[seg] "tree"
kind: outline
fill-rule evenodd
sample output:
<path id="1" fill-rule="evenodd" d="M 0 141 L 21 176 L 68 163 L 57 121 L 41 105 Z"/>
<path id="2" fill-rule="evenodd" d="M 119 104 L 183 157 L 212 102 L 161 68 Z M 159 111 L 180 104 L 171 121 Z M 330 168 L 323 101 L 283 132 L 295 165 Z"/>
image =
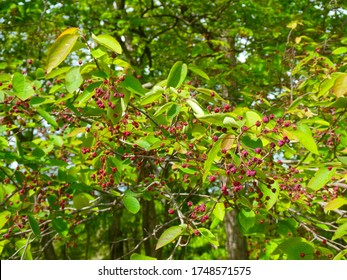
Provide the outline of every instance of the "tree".
<path id="1" fill-rule="evenodd" d="M 156 258 L 161 259 L 220 259 L 229 258 L 274 259 L 345 259 L 346 249 L 346 136 L 345 42 L 343 35 L 345 6 L 322 0 L 314 6 L 310 1 L 220 1 L 198 5 L 183 1 L 157 2 L 118 1 L 114 3 L 80 1 L 75 4 L 33 1 L 7 5 L 2 12 L 3 22 L 11 23 L 11 30 L 2 30 L 5 46 L 1 53 L 3 57 L 0 92 L 1 119 L 0 150 L 0 206 L 1 254 L 2 258 L 89 259 L 95 258 L 128 259 Z M 34 33 L 42 48 L 28 48 L 28 42 L 18 40 Z M 58 29 L 48 22 L 47 12 L 51 13 Z M 59 17 L 58 7 L 68 11 L 65 18 Z M 230 244 L 230 236 L 238 236 L 238 243 Z M 235 245 L 245 250 L 239 255 L 235 255 Z"/>

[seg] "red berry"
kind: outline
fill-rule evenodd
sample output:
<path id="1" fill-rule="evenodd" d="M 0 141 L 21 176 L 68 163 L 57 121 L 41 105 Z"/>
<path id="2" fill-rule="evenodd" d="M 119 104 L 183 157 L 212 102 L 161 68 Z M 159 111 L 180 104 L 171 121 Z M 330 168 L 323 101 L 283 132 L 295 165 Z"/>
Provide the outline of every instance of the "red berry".
<path id="1" fill-rule="evenodd" d="M 269 122 L 269 118 L 266 116 L 265 115 L 262 119 L 263 123 L 268 123 Z"/>
<path id="2" fill-rule="evenodd" d="M 211 182 L 213 182 L 217 179 L 216 176 L 212 175 L 214 176 L 210 176 L 209 178 L 209 182 L 213 183 Z"/>

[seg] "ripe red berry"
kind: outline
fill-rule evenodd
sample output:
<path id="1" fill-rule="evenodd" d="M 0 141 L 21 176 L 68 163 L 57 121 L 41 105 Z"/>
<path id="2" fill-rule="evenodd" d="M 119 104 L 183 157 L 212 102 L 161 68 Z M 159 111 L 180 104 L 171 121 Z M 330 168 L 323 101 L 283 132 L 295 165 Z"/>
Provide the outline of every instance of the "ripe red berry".
<path id="1" fill-rule="evenodd" d="M 263 123 L 268 123 L 269 122 L 269 118 L 266 116 L 265 115 L 262 119 Z"/>
<path id="2" fill-rule="evenodd" d="M 209 178 L 209 182 L 213 183 L 211 182 L 213 182 L 217 179 L 216 176 L 212 175 L 214 176 L 210 176 Z"/>
<path id="3" fill-rule="evenodd" d="M 171 208 L 168 210 L 169 215 L 170 214 L 171 215 L 175 213 L 175 210 Z"/>

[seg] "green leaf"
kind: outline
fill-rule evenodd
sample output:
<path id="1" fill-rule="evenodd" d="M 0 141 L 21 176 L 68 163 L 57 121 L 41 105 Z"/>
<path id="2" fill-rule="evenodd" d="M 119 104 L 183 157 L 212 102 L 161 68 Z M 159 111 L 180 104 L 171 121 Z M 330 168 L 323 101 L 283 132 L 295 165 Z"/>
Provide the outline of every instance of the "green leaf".
<path id="1" fill-rule="evenodd" d="M 334 260 L 339 260 L 343 259 L 341 260 L 346 260 L 345 254 L 346 256 L 347 252 L 347 249 L 340 251 L 334 258 Z"/>
<path id="2" fill-rule="evenodd" d="M 277 181 L 276 180 L 273 184 L 268 186 L 264 184 L 259 184 L 259 188 L 260 188 L 263 194 L 263 199 L 264 203 L 266 206 L 266 210 L 270 210 L 275 204 L 278 200 L 279 192 L 279 186 Z"/>
<path id="3" fill-rule="evenodd" d="M 250 229 L 255 225 L 255 221 L 256 219 L 254 211 L 250 209 L 241 209 L 237 216 L 241 229 L 244 234 L 247 234 Z"/>
<path id="4" fill-rule="evenodd" d="M 209 89 L 205 88 L 196 88 L 195 90 L 199 93 L 201 93 L 205 101 L 209 101 L 209 100 L 213 102 L 214 99 L 217 99 L 222 101 L 225 102 L 225 100 L 214 90 Z M 213 92 L 213 97 L 212 95 Z"/>
<path id="5" fill-rule="evenodd" d="M 41 232 L 39 224 L 36 220 L 32 215 L 28 215 L 28 218 L 30 226 L 34 234 L 38 237 L 40 237 L 41 236 Z"/>
<path id="6" fill-rule="evenodd" d="M 67 67 L 62 67 L 54 70 L 47 75 L 46 78 L 46 79 L 50 79 L 56 77 L 65 73 L 71 69 L 71 67 L 65 66 Z"/>
<path id="7" fill-rule="evenodd" d="M 144 95 L 141 99 L 140 105 L 146 105 L 151 103 L 155 101 L 161 97 L 164 91 L 162 87 L 158 86 L 154 86 L 152 90 Z"/>
<path id="8" fill-rule="evenodd" d="M 123 110 L 121 104 L 120 99 L 113 101 L 113 103 L 115 106 L 115 108 L 113 109 L 110 107 L 107 108 L 107 117 L 114 125 L 118 123 L 122 116 L 123 112 Z"/>
<path id="9" fill-rule="evenodd" d="M 284 241 L 280 244 L 277 247 L 272 254 L 273 255 L 282 255 L 284 259 L 293 260 L 309 259 L 313 259 L 314 257 L 314 253 L 315 251 L 314 246 L 310 241 L 309 243 L 306 239 L 297 237 L 293 237 Z M 301 254 L 305 254 L 302 257 Z"/>
<path id="10" fill-rule="evenodd" d="M 167 113 L 167 117 L 170 121 L 171 120 L 180 113 L 181 108 L 182 107 L 174 103 L 168 111 Z"/>
<path id="11" fill-rule="evenodd" d="M 184 227 L 181 225 L 177 226 L 173 226 L 165 230 L 159 238 L 156 246 L 156 250 L 172 242 L 173 241 L 184 232 Z"/>
<path id="12" fill-rule="evenodd" d="M 128 211 L 134 214 L 136 214 L 140 209 L 140 204 L 138 200 L 134 197 L 133 196 L 125 195 L 122 200 L 124 205 Z"/>
<path id="13" fill-rule="evenodd" d="M 80 193 L 73 196 L 73 201 L 74 207 L 78 210 L 79 210 L 90 205 L 90 201 L 92 198 L 89 194 L 85 193 Z"/>
<path id="14" fill-rule="evenodd" d="M 5 246 L 9 243 L 10 243 L 10 240 L 7 239 L 0 241 L 0 257 L 2 253 Z"/>
<path id="15" fill-rule="evenodd" d="M 339 197 L 341 198 L 336 198 L 331 201 L 325 206 L 324 210 L 326 211 L 339 209 L 342 206 L 346 204 L 347 204 L 347 199 L 345 198 Z"/>
<path id="16" fill-rule="evenodd" d="M 223 202 L 218 202 L 220 203 L 217 203 L 212 213 L 220 220 L 222 221 L 224 220 L 225 212 L 225 206 Z"/>
<path id="17" fill-rule="evenodd" d="M 257 121 L 261 121 L 262 120 L 259 114 L 260 113 L 258 113 L 254 111 L 251 110 L 247 111 L 244 115 L 244 117 L 246 121 L 245 125 L 248 127 L 254 126 Z"/>
<path id="18" fill-rule="evenodd" d="M 304 124 L 301 124 L 297 126 L 297 130 L 283 129 L 283 132 L 289 139 L 298 141 L 309 151 L 317 155 L 319 155 L 318 149 L 314 139 L 310 130 L 308 126 Z"/>
<path id="19" fill-rule="evenodd" d="M 343 165 L 347 165 L 347 156 L 337 156 L 337 158 Z"/>
<path id="20" fill-rule="evenodd" d="M 200 68 L 193 64 L 189 64 L 188 69 L 195 73 L 196 74 L 204 78 L 205 79 L 210 80 L 209 76 L 203 71 Z"/>
<path id="21" fill-rule="evenodd" d="M 111 36 L 107 34 L 103 34 L 96 36 L 93 33 L 92 38 L 93 40 L 99 44 L 116 53 L 120 54 L 122 53 L 122 49 L 121 46 L 117 40 Z"/>
<path id="22" fill-rule="evenodd" d="M 99 87 L 102 83 L 103 82 L 96 82 L 89 85 L 84 89 L 82 94 L 78 96 L 75 103 L 75 107 L 78 102 L 78 106 L 82 106 L 86 104 L 95 93 L 94 90 Z"/>
<path id="23" fill-rule="evenodd" d="M 2 229 L 9 219 L 9 218 L 11 214 L 11 212 L 7 211 L 2 211 L 4 212 L 0 212 L 0 229 Z"/>
<path id="24" fill-rule="evenodd" d="M 40 68 L 37 68 L 35 74 L 37 79 L 44 79 L 45 77 L 45 73 L 44 69 Z"/>
<path id="25" fill-rule="evenodd" d="M 22 239 L 15 242 L 16 249 L 17 248 L 19 250 L 19 254 L 21 258 L 22 259 L 29 260 L 33 260 L 33 259 L 31 251 L 31 245 L 26 243 L 30 242 L 28 241 L 30 240 Z"/>
<path id="26" fill-rule="evenodd" d="M 202 237 L 203 237 L 210 243 L 216 246 L 219 246 L 219 242 L 217 240 L 215 235 L 209 230 L 205 228 L 200 228 L 198 229 Z"/>
<path id="27" fill-rule="evenodd" d="M 157 258 L 155 258 L 148 256 L 136 253 L 134 253 L 130 256 L 130 260 L 157 260 Z"/>
<path id="28" fill-rule="evenodd" d="M 57 218 L 53 220 L 52 223 L 53 228 L 60 234 L 65 237 L 67 236 L 68 232 L 68 225 L 66 221 L 62 218 Z"/>
<path id="29" fill-rule="evenodd" d="M 180 61 L 179 61 L 174 64 L 169 73 L 167 81 L 167 87 L 170 88 L 170 87 L 177 88 L 182 84 L 186 77 L 187 73 L 188 70 L 187 65 Z"/>
<path id="30" fill-rule="evenodd" d="M 211 113 L 213 114 L 197 115 L 195 116 L 201 121 L 208 124 L 212 124 L 216 126 L 225 126 L 224 120 L 229 117 L 234 117 L 229 114 L 231 113 Z"/>
<path id="31" fill-rule="evenodd" d="M 65 84 L 66 88 L 69 93 L 73 93 L 82 85 L 83 81 L 83 79 L 80 73 L 80 68 L 78 67 L 72 67 L 66 74 L 65 80 Z"/>
<path id="32" fill-rule="evenodd" d="M 49 195 L 47 199 L 49 203 L 49 205 L 53 210 L 57 210 L 59 209 L 59 205 L 56 202 L 58 201 L 58 197 L 54 194 L 50 194 L 52 195 Z"/>
<path id="33" fill-rule="evenodd" d="M 79 35 L 75 34 L 65 34 L 67 35 L 60 36 L 54 43 L 51 47 L 48 52 L 47 59 L 47 64 L 46 69 L 47 73 L 49 73 L 55 68 L 61 64 L 72 50 L 76 42 L 79 37 Z"/>
<path id="34" fill-rule="evenodd" d="M 155 112 L 154 116 L 156 116 L 160 115 L 165 112 L 170 108 L 171 108 L 174 103 L 175 102 L 169 102 L 167 103 L 162 106 Z"/>
<path id="35" fill-rule="evenodd" d="M 207 176 L 210 171 L 211 166 L 214 161 L 216 160 L 218 153 L 221 149 L 221 145 L 222 139 L 219 139 L 213 146 L 209 152 L 208 155 L 207 159 L 204 164 L 203 182 L 205 181 Z"/>
<path id="36" fill-rule="evenodd" d="M 36 107 L 40 105 L 51 103 L 53 103 L 56 101 L 52 99 L 47 99 L 42 97 L 34 96 L 30 99 L 29 105 L 30 103 L 30 106 Z"/>
<path id="37" fill-rule="evenodd" d="M 233 128 L 239 128 L 240 126 L 240 124 L 232 117 L 229 116 L 225 117 L 223 121 L 223 125 L 232 127 Z"/>
<path id="38" fill-rule="evenodd" d="M 254 139 L 253 139 L 247 135 L 245 135 L 241 140 L 244 145 L 253 149 L 257 148 L 261 148 L 263 147 L 262 140 L 260 138 L 254 137 Z"/>
<path id="39" fill-rule="evenodd" d="M 315 174 L 311 179 L 306 187 L 312 190 L 316 191 L 324 187 L 336 173 L 336 168 L 334 168 L 330 170 L 326 167 L 321 167 Z"/>
<path id="40" fill-rule="evenodd" d="M 130 75 L 126 75 L 124 81 L 122 81 L 121 85 L 125 87 L 129 91 L 139 95 L 142 96 L 147 93 L 147 89 L 143 88 L 139 80 L 134 77 L 135 76 Z"/>
<path id="41" fill-rule="evenodd" d="M 332 54 L 337 55 L 342 54 L 347 52 L 347 47 L 340 47 L 332 51 Z"/>
<path id="42" fill-rule="evenodd" d="M 343 97 L 339 98 L 332 104 L 330 106 L 337 109 L 342 108 L 347 108 L 347 98 L 341 98 Z"/>
<path id="43" fill-rule="evenodd" d="M 27 80 L 22 74 L 16 72 L 13 76 L 12 81 L 14 94 L 23 101 L 29 98 L 35 94 L 32 83 Z"/>
<path id="44" fill-rule="evenodd" d="M 50 136 L 49 134 L 49 137 L 53 144 L 59 147 L 62 147 L 64 145 L 64 141 L 62 137 L 58 135 L 51 134 Z"/>
<path id="45" fill-rule="evenodd" d="M 37 110 L 40 115 L 51 125 L 55 127 L 59 126 L 58 125 L 56 121 L 53 116 L 52 116 L 47 112 L 44 110 L 40 108 L 37 109 Z"/>
<path id="46" fill-rule="evenodd" d="M 332 240 L 335 240 L 347 235 L 347 223 L 343 223 L 345 224 L 340 225 L 336 230 L 332 238 Z"/>
<path id="47" fill-rule="evenodd" d="M 186 101 L 188 105 L 192 108 L 193 112 L 198 116 L 203 116 L 205 114 L 203 110 L 196 100 L 192 99 L 187 99 Z"/>

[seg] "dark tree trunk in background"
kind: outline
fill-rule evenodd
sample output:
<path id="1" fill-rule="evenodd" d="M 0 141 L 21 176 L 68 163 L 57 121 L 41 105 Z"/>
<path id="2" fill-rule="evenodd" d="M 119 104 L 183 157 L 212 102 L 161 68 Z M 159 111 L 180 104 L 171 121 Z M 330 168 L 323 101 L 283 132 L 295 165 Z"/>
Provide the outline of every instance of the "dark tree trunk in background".
<path id="1" fill-rule="evenodd" d="M 117 211 L 114 211 L 112 226 L 111 226 L 109 235 L 110 237 L 110 251 L 111 259 L 117 259 L 121 258 L 124 254 L 124 249 L 123 245 L 124 241 L 120 241 L 124 239 L 123 234 L 121 230 L 121 225 L 122 209 L 118 209 Z"/>
<path id="2" fill-rule="evenodd" d="M 237 212 L 238 211 L 234 210 L 226 213 L 225 218 L 226 240 L 226 247 L 228 251 L 229 255 L 229 259 L 234 260 L 244 260 L 248 259 L 247 252 L 247 243 L 246 239 L 242 234 L 237 221 Z"/>
<path id="3" fill-rule="evenodd" d="M 147 236 L 153 232 L 157 223 L 156 215 L 155 204 L 153 200 L 149 201 L 143 200 L 142 203 L 142 222 L 143 238 L 147 237 Z M 156 252 L 155 248 L 156 244 L 156 240 L 152 238 L 148 238 L 144 243 L 145 251 L 147 256 L 156 257 Z"/>
<path id="4" fill-rule="evenodd" d="M 56 252 L 55 252 L 51 238 L 51 236 L 50 234 L 42 237 L 41 243 L 43 250 L 45 260 L 57 260 Z"/>

